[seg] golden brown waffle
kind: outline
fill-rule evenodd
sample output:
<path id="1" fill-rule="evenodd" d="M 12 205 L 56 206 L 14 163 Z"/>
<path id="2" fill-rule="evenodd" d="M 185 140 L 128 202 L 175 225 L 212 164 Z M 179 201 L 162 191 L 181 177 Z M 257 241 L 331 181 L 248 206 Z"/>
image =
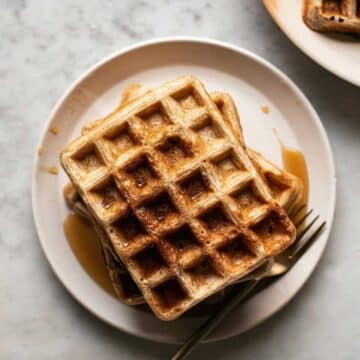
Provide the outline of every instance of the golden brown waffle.
<path id="1" fill-rule="evenodd" d="M 272 198 L 270 192 L 248 157 L 245 150 L 237 145 L 236 139 L 202 85 L 197 79 L 187 76 L 167 83 L 138 98 L 125 107 L 106 118 L 99 126 L 72 142 L 62 151 L 61 158 L 62 165 L 79 192 L 88 209 L 110 238 L 116 252 L 124 263 L 155 314 L 163 320 L 173 320 L 197 303 L 245 275 L 271 257 L 279 253 L 294 240 L 295 228 L 285 213 Z"/>
<path id="2" fill-rule="evenodd" d="M 360 0 L 303 0 L 303 18 L 305 23 L 312 29 L 317 31 L 328 32 L 328 31 L 343 32 L 360 33 Z"/>
<path id="3" fill-rule="evenodd" d="M 285 171 L 280 169 L 260 154 L 253 150 L 247 149 L 252 161 L 256 166 L 263 177 L 267 182 L 271 193 L 276 197 L 278 202 L 285 210 L 289 211 L 293 206 L 297 206 L 301 197 L 302 189 L 302 185 L 299 179 Z M 106 265 L 115 288 L 117 295 L 121 301 L 129 305 L 137 305 L 145 302 L 141 294 L 136 285 L 119 259 L 113 249 L 110 241 L 104 232 L 99 233 L 104 249 L 105 259 L 111 259 L 106 261 Z M 243 135 L 237 110 L 232 98 L 228 94 L 221 92 L 215 92 L 210 95 L 223 116 L 229 127 L 231 127 L 240 144 L 244 143 Z M 66 186 L 64 193 L 64 197 L 70 208 L 83 217 L 90 219 L 90 215 L 77 192 L 71 183 Z M 270 261 L 268 264 L 260 267 L 241 280 L 246 279 L 257 278 L 265 276 L 271 263 Z M 83 134 L 101 124 L 102 119 L 87 123 L 83 129 Z M 127 100 L 136 98 L 141 90 L 138 86 L 130 94 L 127 90 Z M 219 296 L 215 298 L 208 301 L 219 301 Z"/>

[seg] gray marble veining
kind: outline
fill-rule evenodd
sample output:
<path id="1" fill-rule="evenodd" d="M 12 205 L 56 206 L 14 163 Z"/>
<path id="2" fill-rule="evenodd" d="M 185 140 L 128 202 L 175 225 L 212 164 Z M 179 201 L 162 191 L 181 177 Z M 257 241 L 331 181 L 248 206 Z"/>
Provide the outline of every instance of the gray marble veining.
<path id="1" fill-rule="evenodd" d="M 300 52 L 279 30 L 265 11 L 260 1 L 249 0 L 185 1 L 94 1 L 0 0 L 0 189 L 0 202 L 0 359 L 63 359 L 70 356 L 77 359 L 163 359 L 174 350 L 173 346 L 155 344 L 126 335 L 100 322 L 79 305 L 58 282 L 48 265 L 37 241 L 32 219 L 30 199 L 30 187 L 32 160 L 40 131 L 51 109 L 66 88 L 88 67 L 110 53 L 137 41 L 161 36 L 180 35 L 206 36 L 231 42 L 251 50 L 267 59 L 284 71 L 299 85 L 312 102 L 322 118 L 334 150 L 337 169 L 338 195 L 335 223 L 329 245 L 314 275 L 295 299 L 284 309 L 268 321 L 245 335 L 217 343 L 199 346 L 192 358 L 225 359 L 358 359 L 360 350 L 360 329 L 358 311 L 360 300 L 360 243 L 358 237 L 360 230 L 359 214 L 360 210 L 360 155 L 360 90 L 330 74 Z"/>

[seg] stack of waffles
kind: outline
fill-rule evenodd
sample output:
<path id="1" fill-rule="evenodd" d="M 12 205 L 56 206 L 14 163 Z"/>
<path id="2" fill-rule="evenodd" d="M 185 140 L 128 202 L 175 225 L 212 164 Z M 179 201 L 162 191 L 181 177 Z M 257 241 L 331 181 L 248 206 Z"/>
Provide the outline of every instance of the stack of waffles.
<path id="1" fill-rule="evenodd" d="M 129 305 L 147 303 L 157 317 L 163 320 L 173 320 L 200 302 L 241 280 L 265 274 L 267 266 L 275 256 L 284 251 L 294 241 L 296 230 L 287 214 L 300 201 L 302 189 L 300 180 L 271 163 L 259 153 L 246 147 L 236 107 L 230 96 L 219 92 L 210 95 L 199 80 L 191 76 L 184 76 L 142 93 L 135 91 L 134 95 L 106 118 L 93 122 L 84 127 L 82 135 L 66 146 L 61 153 L 61 163 L 71 182 L 65 191 L 67 204 L 76 212 L 90 220 L 101 240 L 105 262 L 115 290 L 120 300 Z"/>

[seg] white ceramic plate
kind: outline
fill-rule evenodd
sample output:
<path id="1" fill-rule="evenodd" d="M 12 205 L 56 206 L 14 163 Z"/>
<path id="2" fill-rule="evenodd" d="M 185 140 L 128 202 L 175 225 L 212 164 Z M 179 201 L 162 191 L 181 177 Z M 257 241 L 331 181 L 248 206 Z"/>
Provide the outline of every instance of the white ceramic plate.
<path id="1" fill-rule="evenodd" d="M 152 86 L 184 74 L 194 74 L 202 80 L 209 90 L 223 90 L 232 94 L 239 108 L 247 143 L 281 165 L 280 148 L 272 129 L 276 128 L 281 138 L 290 146 L 300 149 L 305 155 L 310 175 L 310 203 L 329 224 L 321 237 L 294 269 L 275 284 L 260 293 L 236 310 L 208 340 L 216 340 L 242 333 L 272 315 L 287 303 L 303 285 L 317 264 L 326 244 L 332 223 L 335 200 L 335 180 L 333 160 L 328 140 L 319 118 L 308 101 L 300 91 L 285 75 L 268 63 L 245 50 L 217 41 L 188 38 L 172 38 L 142 43 L 114 54 L 92 68 L 73 84 L 56 106 L 47 122 L 39 144 L 44 150 L 43 155 L 35 159 L 32 194 L 34 218 L 40 241 L 49 263 L 60 280 L 73 296 L 90 311 L 100 318 L 116 327 L 134 335 L 162 342 L 179 342 L 200 324 L 203 318 L 184 318 L 168 323 L 156 319 L 152 314 L 123 305 L 105 292 L 84 272 L 71 250 L 64 236 L 62 223 L 68 213 L 62 195 L 62 189 L 67 180 L 62 170 L 57 177 L 43 170 L 46 166 L 55 164 L 59 166 L 58 155 L 61 148 L 80 133 L 80 129 L 86 122 L 104 116 L 118 104 L 120 91 L 129 83 L 138 82 Z M 59 133 L 56 137 L 48 131 L 51 126 L 59 127 Z M 264 115 L 260 109 L 264 104 L 270 107 L 270 114 Z"/>
<path id="2" fill-rule="evenodd" d="M 313 31 L 306 26 L 302 19 L 302 0 L 262 0 L 265 6 L 274 20 L 280 28 L 296 46 L 315 61 L 326 69 L 338 76 L 360 87 L 360 40 L 354 38 L 350 35 L 340 34 L 326 34 Z"/>

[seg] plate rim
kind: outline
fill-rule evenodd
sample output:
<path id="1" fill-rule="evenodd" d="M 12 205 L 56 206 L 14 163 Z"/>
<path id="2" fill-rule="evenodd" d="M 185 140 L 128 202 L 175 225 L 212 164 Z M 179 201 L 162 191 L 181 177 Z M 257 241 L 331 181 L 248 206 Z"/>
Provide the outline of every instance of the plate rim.
<path id="1" fill-rule="evenodd" d="M 287 28 L 283 23 L 275 10 L 272 0 L 262 0 L 264 6 L 267 11 L 273 20 L 283 33 L 300 51 L 319 65 L 337 77 L 348 82 L 356 87 L 360 87 L 360 79 L 357 81 L 353 79 L 348 75 L 330 64 L 326 63 L 317 53 L 312 53 L 304 46 L 298 41 L 296 37 L 291 35 Z"/>
<path id="2" fill-rule="evenodd" d="M 31 197 L 33 219 L 35 226 L 37 237 L 48 264 L 59 281 L 72 296 L 78 302 L 88 311 L 102 321 L 128 334 L 141 338 L 163 343 L 175 343 L 175 340 L 165 339 L 161 339 L 157 336 L 150 333 L 146 336 L 114 323 L 109 320 L 104 318 L 71 290 L 69 286 L 63 282 L 60 274 L 50 259 L 46 250 L 46 244 L 39 220 L 40 216 L 37 212 L 38 207 L 36 194 L 37 190 L 37 181 L 36 176 L 38 172 L 38 164 L 40 160 L 37 150 L 43 142 L 48 131 L 52 120 L 56 114 L 73 90 L 83 81 L 90 76 L 102 66 L 116 58 L 141 48 L 160 44 L 185 43 L 190 43 L 204 45 L 209 45 L 226 49 L 247 57 L 263 66 L 267 68 L 280 79 L 285 82 L 301 101 L 310 113 L 315 125 L 318 129 L 320 135 L 324 142 L 325 150 L 328 158 L 329 166 L 332 176 L 330 180 L 330 207 L 328 212 L 329 218 L 324 244 L 317 260 L 316 264 L 307 276 L 303 279 L 301 284 L 292 296 L 287 298 L 284 303 L 277 307 L 266 316 L 254 324 L 251 329 L 263 322 L 286 306 L 299 292 L 310 277 L 317 266 L 323 254 L 329 239 L 330 233 L 333 225 L 336 200 L 336 178 L 334 157 L 326 131 L 317 113 L 312 105 L 305 95 L 295 83 L 283 72 L 268 61 L 256 54 L 248 50 L 233 44 L 227 42 L 204 37 L 182 36 L 171 36 L 169 37 L 163 37 L 142 41 L 122 48 L 105 57 L 83 72 L 73 81 L 53 107 L 44 124 L 38 140 L 36 144 L 32 170 Z M 207 339 L 203 342 L 210 342 L 217 341 L 239 335 L 235 330 L 232 334 L 225 334 Z"/>

